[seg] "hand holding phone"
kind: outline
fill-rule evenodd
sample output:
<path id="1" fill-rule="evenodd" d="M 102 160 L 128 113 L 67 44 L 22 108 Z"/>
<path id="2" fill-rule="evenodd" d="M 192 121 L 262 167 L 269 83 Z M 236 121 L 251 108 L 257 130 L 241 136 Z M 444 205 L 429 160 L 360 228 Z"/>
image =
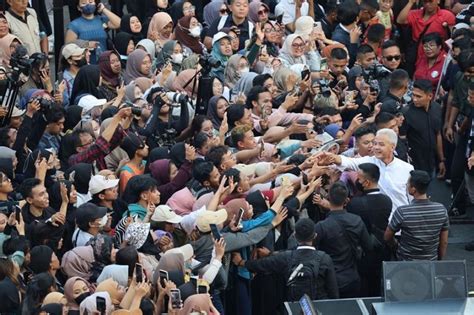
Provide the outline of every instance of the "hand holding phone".
<path id="1" fill-rule="evenodd" d="M 96 308 L 97 310 L 101 315 L 106 314 L 106 301 L 104 297 L 98 296 L 96 298 Z"/>
<path id="2" fill-rule="evenodd" d="M 236 227 L 241 228 L 242 228 L 242 221 L 243 215 L 245 212 L 246 211 L 242 208 L 240 208 L 239 211 L 237 220 Z"/>
<path id="3" fill-rule="evenodd" d="M 172 307 L 172 309 L 180 309 L 182 305 L 180 290 L 178 289 L 171 289 L 170 292 L 170 299 Z"/>
<path id="4" fill-rule="evenodd" d="M 161 287 L 165 288 L 166 286 L 165 280 L 168 281 L 169 281 L 169 276 L 167 271 L 165 270 L 160 269 L 159 271 L 160 283 Z"/>
<path id="5" fill-rule="evenodd" d="M 220 240 L 221 236 L 216 225 L 217 224 L 210 224 L 211 231 L 213 236 L 214 240 Z"/>
<path id="6" fill-rule="evenodd" d="M 139 283 L 143 282 L 143 272 L 142 265 L 137 263 L 135 266 L 135 272 L 136 282 Z"/>

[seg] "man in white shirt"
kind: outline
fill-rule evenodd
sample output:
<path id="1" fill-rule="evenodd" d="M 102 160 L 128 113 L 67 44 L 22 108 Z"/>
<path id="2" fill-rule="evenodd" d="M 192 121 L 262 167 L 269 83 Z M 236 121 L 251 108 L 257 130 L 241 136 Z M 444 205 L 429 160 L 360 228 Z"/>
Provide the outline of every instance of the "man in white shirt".
<path id="1" fill-rule="evenodd" d="M 341 155 L 337 155 L 329 153 L 323 153 L 318 164 L 323 165 L 337 164 L 343 170 L 345 169 L 358 170 L 358 165 L 365 163 L 372 163 L 378 166 L 380 170 L 380 177 L 379 184 L 381 192 L 387 195 L 392 201 L 392 214 L 400 206 L 408 205 L 412 198 L 407 192 L 406 188 L 406 184 L 410 176 L 410 171 L 414 170 L 413 166 L 395 157 L 394 152 L 398 138 L 396 133 L 390 129 L 379 129 L 376 135 L 373 148 L 374 156 L 367 156 L 359 158 L 351 158 Z"/>
<path id="2" fill-rule="evenodd" d="M 314 18 L 314 0 L 282 0 L 275 6 L 275 16 L 283 15 L 282 22 L 290 32 L 295 32 L 295 22 L 299 17 L 304 16 L 310 16 Z"/>

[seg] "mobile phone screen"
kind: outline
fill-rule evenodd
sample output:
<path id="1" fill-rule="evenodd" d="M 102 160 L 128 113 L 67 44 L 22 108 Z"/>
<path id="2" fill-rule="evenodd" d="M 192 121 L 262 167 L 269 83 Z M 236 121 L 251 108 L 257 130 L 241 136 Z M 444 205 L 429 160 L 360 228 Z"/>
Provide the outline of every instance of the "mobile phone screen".
<path id="1" fill-rule="evenodd" d="M 143 272 L 141 264 L 136 264 L 135 268 L 135 272 L 136 278 L 137 283 L 143 282 Z"/>
<path id="2" fill-rule="evenodd" d="M 218 240 L 222 237 L 221 236 L 216 225 L 214 224 L 210 224 L 211 231 L 214 239 L 217 240 Z"/>
<path id="3" fill-rule="evenodd" d="M 237 227 L 240 227 L 242 224 L 242 218 L 245 211 L 243 208 L 240 208 L 239 210 L 237 223 Z"/>
<path id="4" fill-rule="evenodd" d="M 165 280 L 167 281 L 169 280 L 169 276 L 167 271 L 163 270 L 160 269 L 159 271 L 160 281 L 160 285 L 163 287 L 165 287 L 166 283 L 165 285 Z"/>
<path id="5" fill-rule="evenodd" d="M 99 313 L 100 311 L 100 314 L 105 314 L 106 310 L 106 302 L 105 298 L 101 297 L 102 296 L 97 296 L 96 299 L 96 308 Z"/>
<path id="6" fill-rule="evenodd" d="M 171 301 L 173 309 L 179 309 L 181 306 L 181 299 L 180 290 L 178 289 L 172 289 L 170 290 L 171 296 Z"/>

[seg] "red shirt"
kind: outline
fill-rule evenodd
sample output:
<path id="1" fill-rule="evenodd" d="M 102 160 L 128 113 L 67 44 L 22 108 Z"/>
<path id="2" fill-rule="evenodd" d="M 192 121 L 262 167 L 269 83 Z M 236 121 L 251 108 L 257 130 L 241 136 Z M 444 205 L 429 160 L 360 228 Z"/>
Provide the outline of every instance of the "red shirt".
<path id="1" fill-rule="evenodd" d="M 416 68 L 414 75 L 414 80 L 421 79 L 426 79 L 431 81 L 434 91 L 436 88 L 439 80 L 441 76 L 443 65 L 446 57 L 446 53 L 442 50 L 438 56 L 436 61 L 432 67 L 429 67 L 427 58 L 424 54 L 417 59 Z"/>
<path id="2" fill-rule="evenodd" d="M 448 39 L 448 35 L 445 28 L 442 24 L 446 22 L 450 26 L 455 26 L 455 15 L 450 11 L 443 9 L 438 9 L 437 13 L 432 16 L 426 21 L 423 19 L 424 11 L 423 9 L 410 10 L 407 18 L 408 22 L 407 24 L 411 27 L 412 33 L 412 39 L 416 42 L 419 38 L 420 35 L 428 23 L 430 25 L 424 34 L 435 33 L 439 33 L 444 40 Z M 420 58 L 424 54 L 421 43 L 419 44 L 417 57 Z"/>

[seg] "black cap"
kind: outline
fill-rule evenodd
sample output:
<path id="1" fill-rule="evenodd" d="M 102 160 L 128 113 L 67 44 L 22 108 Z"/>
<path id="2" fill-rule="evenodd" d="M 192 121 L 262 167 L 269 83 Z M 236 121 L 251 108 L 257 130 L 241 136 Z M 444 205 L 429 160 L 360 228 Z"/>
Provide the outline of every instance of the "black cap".
<path id="1" fill-rule="evenodd" d="M 144 148 L 144 143 L 141 138 L 134 133 L 133 134 L 132 132 L 127 134 L 127 136 L 123 138 L 122 143 L 120 147 L 127 153 L 130 159 L 133 159 L 137 150 Z"/>
<path id="2" fill-rule="evenodd" d="M 386 112 L 391 114 L 396 115 L 400 114 L 402 111 L 402 107 L 400 103 L 398 102 L 386 102 L 381 105 L 380 112 Z"/>
<path id="3" fill-rule="evenodd" d="M 92 203 L 85 203 L 78 207 L 76 211 L 76 223 L 80 229 L 84 230 L 87 229 L 88 223 L 100 218 L 104 217 L 107 213 L 107 208 L 98 206 Z"/>
<path id="4" fill-rule="evenodd" d="M 315 225 L 313 221 L 308 218 L 304 218 L 299 220 L 298 221 L 295 226 L 295 236 L 297 240 L 297 241 L 302 242 L 312 241 L 314 239 L 315 233 Z"/>

